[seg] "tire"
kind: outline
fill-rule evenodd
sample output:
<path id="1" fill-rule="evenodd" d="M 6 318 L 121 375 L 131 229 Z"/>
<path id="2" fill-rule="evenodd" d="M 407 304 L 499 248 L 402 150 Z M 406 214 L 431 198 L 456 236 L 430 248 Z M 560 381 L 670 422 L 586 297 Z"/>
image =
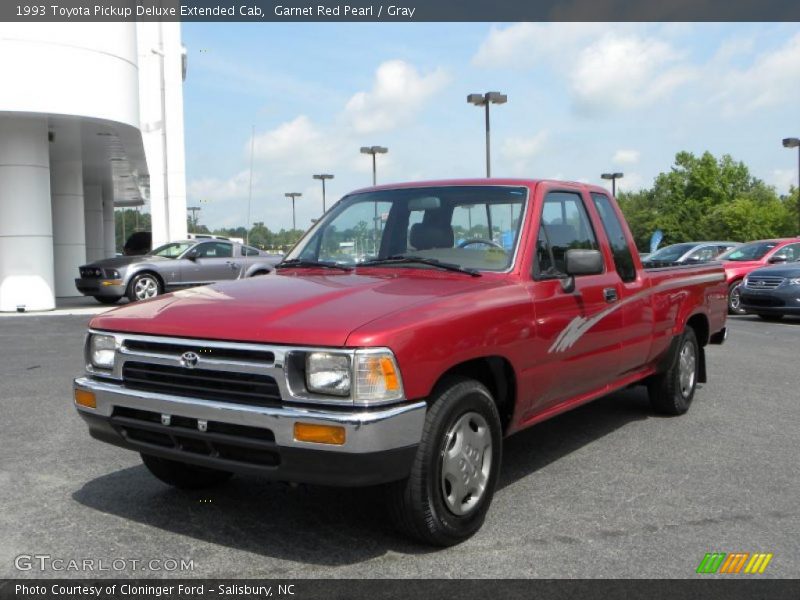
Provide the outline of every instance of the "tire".
<path id="1" fill-rule="evenodd" d="M 695 332 L 691 327 L 687 327 L 680 339 L 677 353 L 667 371 L 652 377 L 648 384 L 649 399 L 654 410 L 661 414 L 675 416 L 683 414 L 687 412 L 695 395 L 699 370 L 700 351 Z"/>
<path id="2" fill-rule="evenodd" d="M 100 303 L 106 305 L 112 305 L 117 303 L 121 299 L 121 295 L 120 297 L 94 296 L 94 299 Z"/>
<path id="3" fill-rule="evenodd" d="M 151 473 L 162 482 L 180 489 L 196 490 L 214 487 L 226 482 L 231 478 L 232 473 L 225 471 L 198 466 L 144 454 L 140 454 L 144 464 Z"/>
<path id="4" fill-rule="evenodd" d="M 772 322 L 776 322 L 782 320 L 785 315 L 781 314 L 774 314 L 758 313 L 758 317 L 766 321 Z"/>
<path id="5" fill-rule="evenodd" d="M 728 290 L 728 313 L 734 315 L 743 315 L 747 313 L 741 306 L 741 302 L 739 294 L 742 283 L 742 280 L 731 283 Z"/>
<path id="6" fill-rule="evenodd" d="M 421 440 L 408 478 L 388 485 L 389 505 L 395 524 L 408 535 L 430 545 L 446 547 L 462 542 L 474 534 L 482 525 L 492 500 L 500 469 L 502 449 L 502 431 L 498 409 L 489 391 L 477 381 L 460 377 L 448 380 L 435 395 L 426 417 Z"/>
<path id="7" fill-rule="evenodd" d="M 134 302 L 151 298 L 162 294 L 164 290 L 160 279 L 152 273 L 146 272 L 135 275 L 130 282 L 127 289 L 127 296 L 131 302 Z"/>

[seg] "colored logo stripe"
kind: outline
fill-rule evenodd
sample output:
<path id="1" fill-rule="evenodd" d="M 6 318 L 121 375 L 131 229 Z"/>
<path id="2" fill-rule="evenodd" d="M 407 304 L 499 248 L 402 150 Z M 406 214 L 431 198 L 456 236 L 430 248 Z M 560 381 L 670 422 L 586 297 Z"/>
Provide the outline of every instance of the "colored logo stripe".
<path id="1" fill-rule="evenodd" d="M 718 552 L 714 553 L 706 553 L 696 571 L 697 573 L 706 574 L 713 574 L 718 572 L 721 574 L 739 574 L 744 569 L 744 574 L 763 574 L 766 568 L 774 556 L 772 553 L 752 553 L 754 554 L 740 552 L 736 553 L 727 553 Z"/>

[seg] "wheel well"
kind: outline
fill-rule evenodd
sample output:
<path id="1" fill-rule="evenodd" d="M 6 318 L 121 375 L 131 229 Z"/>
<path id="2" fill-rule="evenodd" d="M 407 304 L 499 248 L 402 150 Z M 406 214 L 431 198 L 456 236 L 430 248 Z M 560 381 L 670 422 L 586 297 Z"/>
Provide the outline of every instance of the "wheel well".
<path id="1" fill-rule="evenodd" d="M 498 407 L 502 426 L 505 431 L 513 415 L 517 392 L 516 377 L 513 368 L 508 360 L 499 356 L 490 356 L 470 360 L 456 365 L 447 370 L 438 380 L 435 387 L 450 376 L 459 376 L 479 381 L 490 391 Z"/>
<path id="2" fill-rule="evenodd" d="M 687 322 L 687 327 L 691 327 L 695 332 L 698 342 L 701 347 L 707 345 L 709 340 L 710 330 L 709 323 L 707 317 L 703 314 L 694 314 Z"/>
<path id="3" fill-rule="evenodd" d="M 266 269 L 261 269 L 261 268 L 254 271 L 247 276 L 250 277 L 265 275 L 269 274 L 270 271 Z"/>

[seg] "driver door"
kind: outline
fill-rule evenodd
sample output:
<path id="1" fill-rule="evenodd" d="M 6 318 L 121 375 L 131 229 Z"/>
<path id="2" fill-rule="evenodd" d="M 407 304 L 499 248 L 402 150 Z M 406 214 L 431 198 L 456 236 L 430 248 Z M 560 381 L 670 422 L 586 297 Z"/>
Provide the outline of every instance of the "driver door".
<path id="1" fill-rule="evenodd" d="M 201 285 L 218 281 L 235 279 L 238 275 L 241 262 L 233 259 L 233 246 L 230 242 L 220 241 L 211 241 L 199 244 L 185 255 L 181 269 L 181 277 L 183 285 Z"/>

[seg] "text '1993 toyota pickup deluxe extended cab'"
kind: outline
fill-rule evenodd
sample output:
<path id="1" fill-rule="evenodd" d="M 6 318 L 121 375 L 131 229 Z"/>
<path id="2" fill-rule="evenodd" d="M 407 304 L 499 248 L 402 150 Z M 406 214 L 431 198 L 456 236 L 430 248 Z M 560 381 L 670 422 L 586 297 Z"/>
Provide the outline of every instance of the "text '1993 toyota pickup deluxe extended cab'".
<path id="1" fill-rule="evenodd" d="M 685 413 L 706 373 L 704 346 L 724 342 L 727 305 L 724 273 L 720 264 L 643 270 L 626 223 L 613 198 L 602 187 L 557 181 L 486 179 L 403 184 L 359 190 L 341 199 L 308 232 L 270 276 L 176 292 L 95 316 L 85 343 L 86 375 L 74 381 L 74 403 L 95 438 L 140 452 L 145 464 L 156 477 L 178 487 L 198 488 L 223 482 L 233 473 L 261 474 L 277 480 L 349 486 L 385 484 L 391 511 L 402 528 L 425 543 L 451 545 L 471 536 L 482 524 L 497 484 L 503 437 L 618 389 L 646 383 L 654 410 L 673 415 Z"/>

